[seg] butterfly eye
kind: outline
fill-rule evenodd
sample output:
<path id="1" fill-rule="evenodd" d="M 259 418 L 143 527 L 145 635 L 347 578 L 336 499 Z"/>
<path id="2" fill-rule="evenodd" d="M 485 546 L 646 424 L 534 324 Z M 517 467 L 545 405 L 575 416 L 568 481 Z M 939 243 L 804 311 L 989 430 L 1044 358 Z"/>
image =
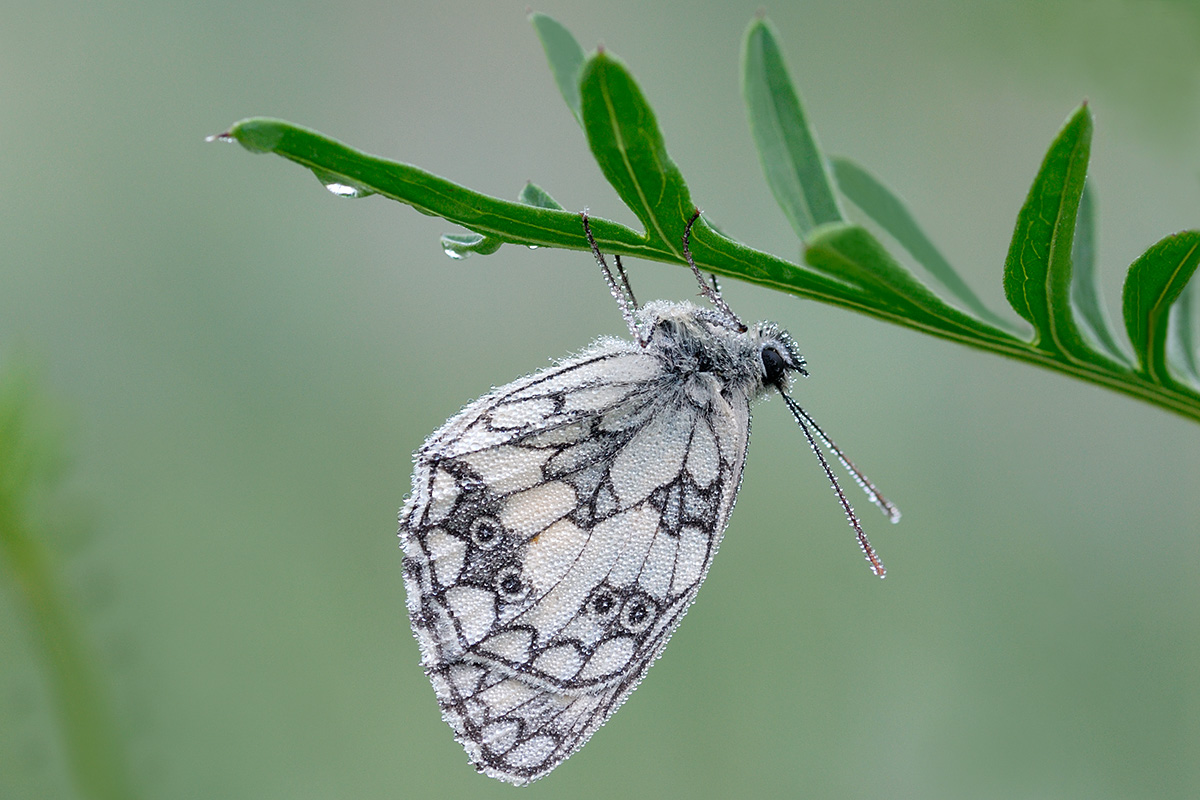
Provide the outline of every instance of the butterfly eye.
<path id="1" fill-rule="evenodd" d="M 787 361 L 777 348 L 771 345 L 765 345 L 760 352 L 760 356 L 764 372 L 764 383 L 771 385 L 779 385 L 783 380 L 789 366 Z"/>
<path id="2" fill-rule="evenodd" d="M 657 608 L 653 601 L 644 595 L 638 594 L 629 598 L 622 607 L 620 621 L 623 628 L 632 633 L 640 633 L 648 628 L 653 621 L 657 613 Z"/>
<path id="3" fill-rule="evenodd" d="M 503 531 L 503 527 L 496 518 L 484 516 L 477 519 L 470 525 L 470 536 L 473 543 L 483 549 L 490 549 L 500 542 Z"/>
<path id="4" fill-rule="evenodd" d="M 499 591 L 503 597 L 510 599 L 518 596 L 522 593 L 524 586 L 521 580 L 519 570 L 515 568 L 510 568 L 500 573 L 497 579 L 496 584 Z"/>

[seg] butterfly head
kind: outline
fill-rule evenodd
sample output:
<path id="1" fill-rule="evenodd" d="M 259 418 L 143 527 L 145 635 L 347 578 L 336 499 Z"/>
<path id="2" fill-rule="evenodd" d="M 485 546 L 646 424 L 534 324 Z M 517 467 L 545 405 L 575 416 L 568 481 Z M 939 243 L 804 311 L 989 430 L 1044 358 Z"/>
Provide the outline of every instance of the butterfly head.
<path id="1" fill-rule="evenodd" d="M 698 307 L 690 303 L 655 301 L 638 310 L 643 340 L 651 349 L 660 352 L 672 369 L 689 376 L 711 376 L 713 390 L 741 392 L 752 399 L 773 388 L 787 393 L 793 374 L 807 375 L 804 361 L 790 335 L 772 322 L 762 322 L 741 331 L 724 316 L 712 309 Z"/>
<path id="2" fill-rule="evenodd" d="M 757 352 L 757 366 L 759 370 L 759 379 L 763 388 L 774 388 L 786 393 L 790 385 L 793 372 L 807 377 L 805 361 L 798 351 L 795 342 L 787 332 L 774 323 L 761 321 L 753 330 L 743 334 L 754 342 Z"/>

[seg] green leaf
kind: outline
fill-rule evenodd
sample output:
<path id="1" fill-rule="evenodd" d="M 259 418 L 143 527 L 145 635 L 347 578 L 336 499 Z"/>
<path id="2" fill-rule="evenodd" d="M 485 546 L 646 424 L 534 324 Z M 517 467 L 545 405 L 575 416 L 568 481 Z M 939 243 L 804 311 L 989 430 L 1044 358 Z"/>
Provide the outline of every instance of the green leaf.
<path id="1" fill-rule="evenodd" d="M 916 261 L 920 264 L 968 309 L 981 319 L 998 328 L 1011 329 L 1011 324 L 987 308 L 953 268 L 919 226 L 902 201 L 890 189 L 859 165 L 846 158 L 833 158 L 831 162 L 838 186 L 842 193 L 909 252 Z"/>
<path id="2" fill-rule="evenodd" d="M 577 214 L 570 212 L 499 199 L 474 191 L 411 165 L 383 159 L 363 153 L 314 131 L 279 120 L 267 118 L 253 118 L 236 123 L 222 136 L 240 143 L 255 153 L 273 153 L 321 174 L 325 179 L 338 175 L 345 183 L 409 205 L 424 214 L 441 217 L 482 235 L 492 235 L 511 243 L 587 250 Z M 605 229 L 607 239 L 651 258 L 660 255 L 646 246 L 642 235 L 628 228 L 611 222 Z"/>
<path id="3" fill-rule="evenodd" d="M 529 19 L 544 48 L 553 77 L 568 107 L 582 126 L 581 104 L 579 88 L 579 73 L 584 60 L 584 52 L 570 31 L 550 16 L 536 12 L 529 15 Z"/>
<path id="4" fill-rule="evenodd" d="M 519 201 L 527 205 L 539 208 L 558 210 L 563 210 L 563 206 L 556 201 L 542 188 L 531 182 L 527 182 L 518 197 Z"/>
<path id="5" fill-rule="evenodd" d="M 1180 368 L 1187 372 L 1194 383 L 1200 383 L 1200 365 L 1198 358 L 1196 339 L 1197 314 L 1196 307 L 1198 302 L 1197 295 L 1200 290 L 1200 282 L 1189 283 L 1175 304 L 1172 312 L 1168 329 L 1168 354 Z"/>
<path id="6" fill-rule="evenodd" d="M 764 18 L 756 18 L 749 26 L 744 39 L 742 63 L 742 86 L 751 129 L 767 181 L 777 201 L 799 238 L 803 241 L 812 229 L 819 224 L 843 221 L 844 217 L 839 207 L 829 174 L 814 133 L 809 126 L 798 96 L 792 84 L 772 25 Z"/>
<path id="7" fill-rule="evenodd" d="M 410 165 L 368 155 L 311 130 L 275 119 L 254 118 L 236 123 L 219 139 L 249 143 L 248 150 L 257 153 L 273 153 L 307 168 L 345 176 L 381 196 L 410 205 L 424 214 L 440 217 L 484 235 L 492 235 L 510 243 L 589 251 L 578 214 L 552 208 L 557 205 L 537 186 L 523 190 L 523 199 L 540 198 L 536 203 L 511 202 L 485 195 Z M 758 284 L 857 308 L 856 298 L 844 285 L 803 267 L 718 235 L 701 220 L 694 232 L 694 252 L 698 265 L 723 276 L 739 277 Z M 590 223 L 598 243 L 608 253 L 680 264 L 682 227 L 687 218 L 679 214 L 679 236 L 669 244 L 649 243 L 645 235 L 621 224 L 593 216 Z M 264 142 L 270 142 L 271 150 L 264 149 Z"/>
<path id="8" fill-rule="evenodd" d="M 601 50 L 586 61 L 580 84 L 583 123 L 593 155 L 606 178 L 643 225 L 648 243 L 668 250 L 682 259 L 682 232 L 694 209 L 687 187 L 678 168 L 669 157 L 653 112 L 631 75 L 620 61 Z"/>
<path id="9" fill-rule="evenodd" d="M 1123 309 L 1126 328 L 1138 358 L 1140 371 L 1156 383 L 1163 385 L 1175 384 L 1167 363 L 1166 346 L 1168 319 L 1172 305 L 1183 291 L 1200 261 L 1200 231 L 1186 231 L 1165 238 L 1150 248 L 1134 262 L 1127 275 L 1123 293 Z"/>
<path id="10" fill-rule="evenodd" d="M 1045 351 L 1085 361 L 1101 358 L 1084 343 L 1074 323 L 1070 300 L 1072 264 L 1071 252 L 1080 199 L 1085 181 L 1092 133 L 1092 119 L 1085 104 L 1069 119 L 1048 151 L 1018 217 L 1004 271 L 1005 294 L 1016 312 L 1033 324 L 1035 331 L 1034 345 Z"/>
<path id="11" fill-rule="evenodd" d="M 502 237 L 472 233 L 467 234 L 444 234 L 441 238 L 441 245 L 447 255 L 455 259 L 462 259 L 472 254 L 489 255 L 497 251 L 506 242 Z M 562 210 L 561 206 L 545 191 L 531 182 L 527 182 L 517 199 L 524 204 L 539 208 Z"/>
<path id="12" fill-rule="evenodd" d="M 963 333 L 1017 343 L 1017 339 L 1004 331 L 989 325 L 948 305 L 906 271 L 865 228 L 855 225 L 835 223 L 814 230 L 805 254 L 808 263 L 828 274 L 860 288 L 878 304 L 925 328 L 958 335 Z"/>
<path id="13" fill-rule="evenodd" d="M 1080 202 L 1072 252 L 1073 270 L 1071 297 L 1073 308 L 1078 314 L 1081 330 L 1086 333 L 1114 359 L 1128 365 L 1128 359 L 1117 344 L 1103 308 L 1098 280 L 1095 271 L 1095 251 L 1094 200 L 1090 180 L 1085 183 Z"/>
<path id="14" fill-rule="evenodd" d="M 1091 348 L 1081 336 L 1072 312 L 1072 292 L 1081 297 L 1073 282 L 1072 250 L 1085 280 L 1094 272 L 1089 248 L 1091 212 L 1082 197 L 1092 123 L 1085 108 L 1076 112 L 1051 146 L 1018 219 L 1005 269 L 1005 292 L 1020 314 L 1035 325 L 1036 339 L 1030 343 L 946 303 L 906 270 L 864 229 L 834 222 L 811 230 L 805 255 L 811 267 L 757 250 L 717 232 L 701 215 L 692 232 L 692 251 L 698 268 L 867 314 L 873 317 L 1090 381 L 1200 421 L 1200 393 L 1176 382 L 1162 382 L 1163 369 L 1134 370 Z M 360 195 L 371 192 L 411 205 L 422 213 L 440 216 L 474 233 L 449 237 L 450 245 L 478 253 L 500 242 L 587 251 L 579 215 L 564 211 L 537 187 L 528 186 L 516 204 L 481 194 L 412 166 L 367 155 L 312 131 L 276 120 L 252 119 L 237 124 L 222 138 L 240 141 L 251 151 L 277 153 Z M 645 227 L 645 233 L 593 215 L 590 225 L 600 248 L 610 254 L 682 264 L 681 236 L 694 207 L 685 181 L 667 153 L 654 113 L 622 62 L 601 50 L 585 62 L 580 74 L 580 115 L 591 149 L 603 173 Z M 848 182 L 850 194 L 864 200 L 885 230 L 899 231 L 898 242 L 922 255 L 919 261 L 928 265 L 940 258 L 895 196 L 885 190 L 873 196 Z M 765 21 L 750 26 L 763 57 L 763 76 L 773 38 Z M 1161 321 L 1152 312 L 1141 327 L 1150 330 Z M 780 59 L 772 74 L 787 76 Z M 1082 241 L 1075 244 L 1077 223 Z"/>

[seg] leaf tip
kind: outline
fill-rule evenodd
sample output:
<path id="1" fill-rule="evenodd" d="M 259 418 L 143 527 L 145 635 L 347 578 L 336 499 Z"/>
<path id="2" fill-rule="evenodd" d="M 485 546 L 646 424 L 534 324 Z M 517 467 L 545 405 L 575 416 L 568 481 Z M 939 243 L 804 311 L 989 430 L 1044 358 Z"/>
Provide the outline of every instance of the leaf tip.
<path id="1" fill-rule="evenodd" d="M 760 36 L 770 38 L 774 38 L 774 27 L 770 20 L 766 14 L 765 8 L 760 7 L 754 14 L 750 21 L 745 34 L 747 38 L 755 36 Z"/>
<path id="2" fill-rule="evenodd" d="M 580 69 L 579 80 L 581 85 L 588 81 L 588 76 L 595 73 L 596 69 L 606 69 L 620 63 L 620 59 L 608 50 L 602 41 L 597 44 L 595 51 L 586 57 Z"/>
<path id="3" fill-rule="evenodd" d="M 743 38 L 744 47 L 748 46 L 757 38 L 766 35 L 767 28 L 766 17 L 755 14 L 748 25 Z"/>
<path id="4" fill-rule="evenodd" d="M 256 153 L 268 153 L 273 151 L 284 135 L 284 128 L 278 120 L 263 118 L 250 118 L 236 123 L 221 137 L 227 137 L 231 141 L 236 141 L 249 151 Z"/>
<path id="5" fill-rule="evenodd" d="M 543 12 L 533 10 L 532 6 L 526 6 L 525 11 L 527 20 L 538 30 L 540 35 L 544 31 L 556 31 L 559 29 L 565 30 L 561 23 L 553 17 Z"/>
<path id="6" fill-rule="evenodd" d="M 1085 98 L 1078 107 L 1072 114 L 1067 122 L 1067 126 L 1080 125 L 1090 132 L 1093 126 L 1093 116 L 1090 108 L 1089 101 Z"/>

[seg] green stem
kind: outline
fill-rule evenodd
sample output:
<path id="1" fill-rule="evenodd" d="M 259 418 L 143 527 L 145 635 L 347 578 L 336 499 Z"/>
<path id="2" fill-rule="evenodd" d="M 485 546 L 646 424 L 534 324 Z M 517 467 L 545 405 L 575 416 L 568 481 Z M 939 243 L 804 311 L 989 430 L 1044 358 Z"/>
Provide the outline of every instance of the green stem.
<path id="1" fill-rule="evenodd" d="M 8 565 L 18 603 L 24 606 L 30 618 L 29 630 L 42 659 L 64 738 L 71 773 L 80 795 L 95 800 L 128 800 L 135 797 L 116 726 L 94 667 L 95 660 L 83 642 L 78 625 L 55 579 L 55 564 L 49 551 L 33 534 L 22 513 L 29 483 L 22 457 L 26 448 L 22 399 L 9 396 L 8 408 L 0 408 L 0 448 L 9 452 L 0 452 L 0 559 Z"/>

